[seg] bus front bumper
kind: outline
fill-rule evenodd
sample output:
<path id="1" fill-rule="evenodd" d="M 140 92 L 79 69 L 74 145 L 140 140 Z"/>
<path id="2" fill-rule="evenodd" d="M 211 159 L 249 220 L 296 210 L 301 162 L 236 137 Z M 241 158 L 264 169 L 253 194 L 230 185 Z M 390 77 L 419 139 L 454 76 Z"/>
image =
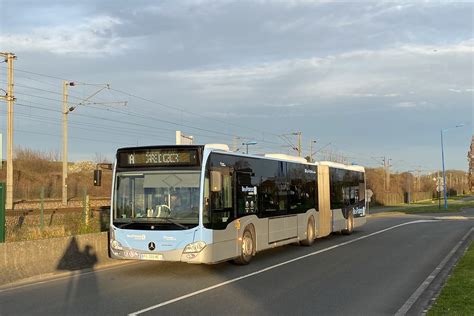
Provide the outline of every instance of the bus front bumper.
<path id="1" fill-rule="evenodd" d="M 197 247 L 193 248 L 187 246 L 183 249 L 177 249 L 165 251 L 156 250 L 154 251 L 144 251 L 123 247 L 114 247 L 110 246 L 110 254 L 112 259 L 133 260 L 146 260 L 155 261 L 176 262 L 199 263 L 213 263 L 212 252 L 213 244 L 204 244 L 203 248 Z"/>

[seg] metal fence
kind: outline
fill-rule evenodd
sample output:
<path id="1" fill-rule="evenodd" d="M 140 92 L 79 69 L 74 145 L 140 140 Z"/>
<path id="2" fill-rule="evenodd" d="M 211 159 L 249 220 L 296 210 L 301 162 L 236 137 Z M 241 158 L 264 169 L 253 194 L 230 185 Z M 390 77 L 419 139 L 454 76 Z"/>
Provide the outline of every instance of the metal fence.
<path id="1" fill-rule="evenodd" d="M 375 194 L 373 199 L 377 204 L 384 205 L 394 205 L 406 203 L 412 203 L 425 200 L 429 200 L 433 198 L 433 192 L 429 191 L 429 192 L 395 193 L 391 193 L 389 192 L 385 193 L 381 193 Z"/>
<path id="2" fill-rule="evenodd" d="M 7 210 L 5 218 L 6 238 L 6 242 L 68 236 L 86 233 L 91 233 L 105 231 L 108 229 L 109 220 L 110 198 L 91 198 L 88 192 L 87 188 L 82 188 L 82 195 L 69 200 L 67 207 L 63 206 L 61 199 L 56 199 L 46 198 L 47 189 L 43 187 L 33 190 L 39 193 L 35 199 L 15 201 L 13 210 Z"/>

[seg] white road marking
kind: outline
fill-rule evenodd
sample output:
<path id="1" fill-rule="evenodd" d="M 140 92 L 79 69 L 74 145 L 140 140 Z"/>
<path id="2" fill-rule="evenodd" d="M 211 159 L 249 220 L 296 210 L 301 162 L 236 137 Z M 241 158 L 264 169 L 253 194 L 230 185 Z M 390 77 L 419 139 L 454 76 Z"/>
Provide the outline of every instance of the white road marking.
<path id="1" fill-rule="evenodd" d="M 441 271 L 446 264 L 451 258 L 463 243 L 474 230 L 474 227 L 469 230 L 457 244 L 446 256 L 440 263 L 426 279 L 422 283 L 409 298 L 404 304 L 397 312 L 394 316 L 402 316 L 406 314 L 418 299 Z"/>
<path id="2" fill-rule="evenodd" d="M 166 301 L 132 313 L 128 314 L 130 316 L 134 316 L 171 304 L 212 290 L 253 276 L 258 275 L 265 272 L 303 259 L 312 256 L 338 248 L 385 232 L 404 226 L 413 224 L 433 222 L 439 222 L 439 220 L 417 220 L 415 221 L 407 222 L 386 228 L 345 242 L 326 248 L 277 264 L 268 267 L 242 276 L 234 278 L 224 282 L 216 284 L 212 286 Z"/>
<path id="3" fill-rule="evenodd" d="M 447 220 L 463 220 L 474 219 L 474 217 L 460 216 L 442 216 L 438 217 L 434 217 L 434 219 Z"/>

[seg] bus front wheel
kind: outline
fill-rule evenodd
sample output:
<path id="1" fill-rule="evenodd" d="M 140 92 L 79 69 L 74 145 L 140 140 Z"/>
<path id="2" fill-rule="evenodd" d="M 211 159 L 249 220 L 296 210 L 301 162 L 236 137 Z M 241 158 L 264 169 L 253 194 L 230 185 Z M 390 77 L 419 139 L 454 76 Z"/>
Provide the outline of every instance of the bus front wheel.
<path id="1" fill-rule="evenodd" d="M 234 261 L 235 263 L 240 265 L 244 265 L 248 264 L 251 260 L 254 253 L 254 241 L 252 232 L 249 228 L 245 228 L 245 229 L 242 236 L 240 254 Z"/>

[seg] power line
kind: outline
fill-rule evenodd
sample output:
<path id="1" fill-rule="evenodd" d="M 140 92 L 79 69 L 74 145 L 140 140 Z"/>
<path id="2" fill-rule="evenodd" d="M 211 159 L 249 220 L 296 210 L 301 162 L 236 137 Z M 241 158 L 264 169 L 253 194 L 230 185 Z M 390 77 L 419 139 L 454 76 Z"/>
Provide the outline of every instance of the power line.
<path id="1" fill-rule="evenodd" d="M 81 122 L 71 122 L 71 125 L 75 126 L 79 126 L 79 128 L 77 129 L 89 131 L 91 128 L 97 130 L 103 130 L 107 131 L 114 130 L 119 134 L 129 136 L 149 136 L 155 139 L 169 140 L 156 135 L 156 134 L 145 133 L 144 131 L 136 129 L 132 129 L 131 131 L 129 127 L 126 131 L 122 128 L 113 126 L 104 126 L 96 124 Z M 49 124 L 55 124 L 59 125 L 62 123 L 58 120 L 52 120 L 50 117 L 25 113 L 17 113 L 17 116 L 24 117 L 25 119 L 48 123 Z M 18 102 L 18 106 L 26 106 Z M 80 126 L 85 126 L 89 128 L 81 128 Z M 5 113 L 4 111 L 0 111 L 0 113 Z"/>
<path id="2" fill-rule="evenodd" d="M 128 92 L 112 88 L 111 89 L 112 91 L 116 91 L 116 92 L 124 94 L 130 97 L 136 98 L 140 100 L 148 102 L 154 104 L 159 105 L 166 108 L 170 108 L 180 112 L 184 112 L 184 111 L 188 114 L 192 114 L 192 115 L 208 119 L 213 121 L 214 122 L 220 122 L 220 123 L 246 129 L 247 130 L 252 130 L 260 133 L 263 131 L 250 127 L 244 126 L 227 121 L 209 117 L 205 115 L 201 114 L 178 107 L 170 105 L 160 102 L 145 98 Z M 273 134 L 274 136 L 278 136 L 277 134 Z M 272 134 L 273 133 L 267 132 L 268 134 Z M 247 139 L 251 139 L 253 138 L 249 138 Z"/>
<path id="3" fill-rule="evenodd" d="M 220 135 L 226 135 L 224 136 L 234 137 L 235 135 L 207 129 L 192 126 L 183 124 L 176 123 L 171 121 L 156 118 L 152 118 L 148 116 L 120 111 L 91 106 L 92 105 L 83 105 L 90 107 L 100 110 L 104 110 L 121 114 L 126 114 L 126 115 L 138 117 L 144 119 L 163 122 L 168 124 L 187 127 L 193 129 L 209 132 Z M 61 100 L 40 96 L 19 92 L 16 93 L 18 94 L 32 97 L 57 102 L 61 102 Z M 247 139 L 251 139 L 253 138 L 240 136 L 242 138 Z M 80 114 L 75 115 L 78 116 L 84 116 L 86 115 Z M 133 125 L 135 123 L 126 122 Z M 93 116 L 88 116 L 91 117 Z M 171 129 L 166 129 L 169 130 Z"/>
<path id="4" fill-rule="evenodd" d="M 88 105 L 88 107 L 104 111 L 131 116 L 137 117 L 143 119 L 155 121 L 161 121 L 165 123 L 174 125 L 183 126 L 176 123 L 172 122 L 166 120 L 156 119 L 152 117 L 139 114 L 132 113 L 125 111 L 99 107 Z M 78 114 L 75 116 L 81 116 L 87 118 L 89 118 L 123 124 L 129 124 L 137 126 L 162 130 L 172 132 L 176 131 L 174 129 L 164 128 L 158 128 L 154 126 L 128 122 L 126 122 L 119 120 L 108 119 L 91 115 L 85 114 Z M 206 129 L 196 128 L 193 126 L 186 126 L 188 127 L 198 129 L 223 136 L 230 137 L 235 137 L 235 135 L 220 132 Z M 62 112 L 59 110 L 55 110 L 50 108 L 38 107 L 30 105 L 24 104 L 18 104 L 25 106 L 60 113 Z M 33 95 L 31 94 L 19 93 L 19 94 L 33 97 L 34 98 L 38 98 L 55 101 L 59 102 L 59 100 L 51 98 Z M 295 148 L 294 144 L 287 138 L 283 135 L 279 135 L 280 138 L 286 142 L 291 149 Z M 256 138 L 251 138 L 265 143 L 278 145 L 279 143 L 274 142 L 267 140 L 263 140 Z M 196 134 L 196 136 L 204 137 L 209 138 L 214 138 L 210 135 Z M 265 148 L 279 148 L 281 147 L 267 145 Z M 368 155 L 352 152 L 361 156 L 369 157 Z M 248 138 L 240 137 L 246 139 Z"/>
<path id="5" fill-rule="evenodd" d="M 205 115 L 191 111 L 175 106 L 156 101 L 136 95 L 136 94 L 113 88 L 109 89 L 118 92 L 134 98 L 154 104 L 158 105 L 163 107 L 172 109 L 181 113 L 185 112 L 189 114 L 212 120 L 214 122 L 219 122 L 226 125 L 230 125 L 248 130 L 252 130 L 260 133 L 274 135 L 272 136 L 278 137 L 279 135 L 275 133 L 260 130 L 250 127 L 237 124 L 231 122 L 209 117 Z M 71 81 L 68 79 L 62 78 L 54 76 L 38 73 L 33 72 L 20 69 L 16 69 L 16 71 L 37 75 L 63 81 Z M 76 80 L 75 82 L 85 84 L 81 82 Z M 247 139 L 252 139 L 251 137 Z"/>
<path id="6" fill-rule="evenodd" d="M 52 136 L 60 138 L 62 137 L 62 135 L 35 131 L 24 130 L 18 129 L 14 129 L 15 132 L 25 133 L 34 134 L 39 134 L 48 136 Z M 94 139 L 90 138 L 76 137 L 70 137 L 72 138 L 80 140 L 85 140 L 94 142 L 107 143 L 114 143 L 122 145 L 124 145 L 124 143 L 122 142 L 116 142 L 108 140 Z"/>
<path id="7" fill-rule="evenodd" d="M 83 114 L 79 114 L 75 115 L 99 120 L 109 122 L 115 123 L 119 123 L 121 125 L 118 127 L 113 128 L 119 128 L 123 131 L 123 125 L 124 121 L 118 120 L 114 120 L 109 118 L 99 117 L 91 115 Z M 29 108 L 39 109 L 45 111 L 59 113 L 62 111 L 53 109 L 30 104 L 17 103 L 19 106 Z M 149 130 L 155 130 L 160 128 L 156 128 L 153 126 L 135 123 L 129 123 L 129 124 L 147 128 Z M 75 124 L 79 124 L 89 126 L 96 126 L 96 124 L 88 123 L 82 123 L 78 122 Z M 196 135 L 199 136 L 214 139 L 214 136 L 199 134 Z M 47 122 L 51 120 L 51 117 L 43 117 L 36 115 L 38 117 L 48 120 Z M 161 129 L 167 131 L 174 133 L 175 129 L 165 129 L 161 128 Z M 33 114 L 29 113 L 24 115 L 28 117 L 32 116 Z M 265 146 L 269 148 L 273 148 L 276 146 Z M 151 135 L 147 131 L 146 135 Z M 127 130 L 130 130 L 130 127 L 127 127 Z M 136 132 L 141 130 L 135 129 Z M 39 104 L 35 102 L 34 104 Z"/>
<path id="8" fill-rule="evenodd" d="M 161 121 L 161 122 L 177 126 L 182 126 L 197 130 L 208 132 L 222 136 L 233 137 L 237 136 L 234 134 L 230 134 L 219 131 L 212 130 L 173 122 L 148 116 L 137 114 L 116 110 L 109 109 L 87 105 L 89 107 L 104 111 L 115 112 L 115 113 L 138 117 L 143 119 L 155 121 Z M 60 102 L 62 101 L 57 99 L 25 93 L 21 92 L 17 92 L 17 94 L 51 101 Z M 273 144 L 280 144 L 272 141 L 257 138 L 247 137 L 243 136 L 239 136 L 240 138 L 245 139 L 253 139 L 262 142 Z M 99 119 L 104 120 L 104 118 L 100 118 L 89 115 L 82 114 L 78 114 L 75 116 L 81 116 Z M 127 124 L 138 125 L 135 123 L 120 121 L 120 123 L 125 123 Z M 153 127 L 153 128 L 171 131 L 175 131 L 175 130 L 160 128 Z M 208 135 L 203 135 L 195 134 L 198 136 L 202 136 L 212 138 Z"/>
<path id="9" fill-rule="evenodd" d="M 191 115 L 203 118 L 229 126 L 233 126 L 242 129 L 255 131 L 262 134 L 261 138 L 246 136 L 240 136 L 224 132 L 166 120 L 155 117 L 155 113 L 148 115 L 141 114 L 128 111 L 113 110 L 109 108 L 103 108 L 86 105 L 89 107 L 117 114 L 131 116 L 147 120 L 158 121 L 167 124 L 189 128 L 196 130 L 218 135 L 223 138 L 232 137 L 239 137 L 245 139 L 258 141 L 265 144 L 269 144 L 278 145 L 282 143 L 266 140 L 264 134 L 273 136 L 287 143 L 292 148 L 296 147 L 292 142 L 278 134 L 249 127 L 227 121 L 214 118 L 195 112 L 186 110 L 180 107 L 168 104 L 143 97 L 127 91 L 111 88 L 109 92 L 112 96 L 112 91 L 125 95 L 128 97 L 154 104 L 170 110 L 176 111 L 181 115 Z M 18 72 L 61 81 L 70 81 L 61 77 L 34 72 L 21 69 L 14 69 Z M 117 120 L 106 119 L 83 114 L 77 114 L 77 116 L 87 117 L 104 121 L 108 121 L 120 124 L 131 124 L 140 127 L 149 128 L 149 125 L 139 124 Z M 62 93 L 45 89 L 19 84 L 15 85 L 19 87 L 58 95 Z M 16 93 L 34 98 L 39 98 L 60 103 L 62 100 L 19 92 Z M 23 76 L 25 78 L 52 86 L 56 86 L 55 84 L 30 77 Z M 197 136 L 214 139 L 214 136 L 196 134 Z M 268 148 L 281 148 L 276 146 L 267 145 L 261 147 Z M 170 131 L 175 131 L 170 129 L 152 127 L 155 129 Z M 79 99 L 83 99 L 75 95 L 71 95 L 72 98 Z M 356 153 L 355 154 L 367 157 L 367 155 Z M 85 84 L 85 83 L 75 80 L 76 83 Z M 343 152 L 351 152 L 345 150 Z M 2 65 L 0 68 L 4 68 Z M 357 160 L 363 160 L 359 158 Z"/>

